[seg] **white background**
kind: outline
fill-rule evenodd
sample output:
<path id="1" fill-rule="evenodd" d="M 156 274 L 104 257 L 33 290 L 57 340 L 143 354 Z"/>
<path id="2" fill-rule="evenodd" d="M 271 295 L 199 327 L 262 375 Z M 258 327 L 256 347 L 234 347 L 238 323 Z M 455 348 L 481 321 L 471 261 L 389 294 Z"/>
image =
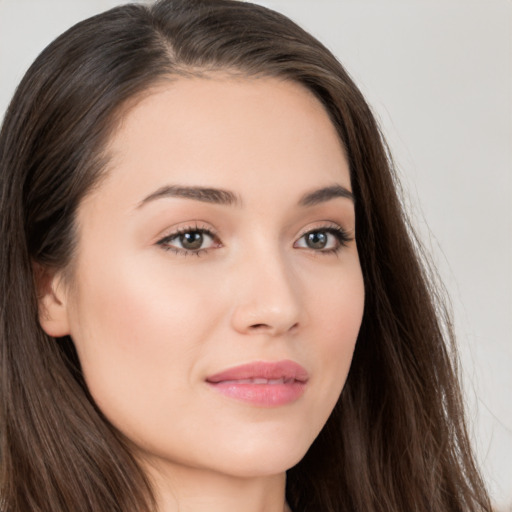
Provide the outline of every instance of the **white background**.
<path id="1" fill-rule="evenodd" d="M 434 259 L 452 299 L 464 373 L 466 394 L 475 447 L 495 503 L 504 510 L 512 510 L 512 157 L 512 0 L 260 0 L 262 4 L 287 14 L 323 41 L 341 60 L 367 97 L 381 123 L 392 150 L 405 188 L 412 217 Z M 28 66 L 45 45 L 75 22 L 121 2 L 114 0 L 0 0 L 0 116 L 5 109 L 17 83 Z"/>

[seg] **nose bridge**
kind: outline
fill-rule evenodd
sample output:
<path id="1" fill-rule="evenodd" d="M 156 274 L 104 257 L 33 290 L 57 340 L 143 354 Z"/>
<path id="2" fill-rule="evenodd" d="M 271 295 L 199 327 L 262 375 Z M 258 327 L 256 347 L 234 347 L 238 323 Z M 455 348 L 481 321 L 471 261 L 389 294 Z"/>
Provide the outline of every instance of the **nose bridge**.
<path id="1" fill-rule="evenodd" d="M 297 284 L 293 275 L 293 270 L 284 253 L 277 242 L 271 243 L 267 240 L 256 247 L 249 248 L 238 260 L 236 264 L 235 301 L 233 315 L 233 325 L 239 331 L 247 333 L 254 332 L 264 332 L 274 335 L 286 332 L 299 324 L 302 314 L 302 307 Z"/>

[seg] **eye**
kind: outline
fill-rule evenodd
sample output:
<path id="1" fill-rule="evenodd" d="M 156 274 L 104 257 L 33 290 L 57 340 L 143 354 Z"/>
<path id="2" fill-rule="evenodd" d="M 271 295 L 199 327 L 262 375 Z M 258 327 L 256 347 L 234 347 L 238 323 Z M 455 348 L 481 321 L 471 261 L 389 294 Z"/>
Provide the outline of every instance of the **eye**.
<path id="1" fill-rule="evenodd" d="M 209 230 L 201 228 L 183 228 L 161 239 L 156 243 L 166 250 L 171 250 L 179 254 L 199 254 L 207 251 L 212 248 L 219 247 L 220 243 L 215 234 Z"/>
<path id="2" fill-rule="evenodd" d="M 350 241 L 351 239 L 347 232 L 340 227 L 327 227 L 308 231 L 300 237 L 294 245 L 294 247 L 301 248 L 310 249 L 314 251 L 328 253 L 334 253 L 338 251 Z"/>

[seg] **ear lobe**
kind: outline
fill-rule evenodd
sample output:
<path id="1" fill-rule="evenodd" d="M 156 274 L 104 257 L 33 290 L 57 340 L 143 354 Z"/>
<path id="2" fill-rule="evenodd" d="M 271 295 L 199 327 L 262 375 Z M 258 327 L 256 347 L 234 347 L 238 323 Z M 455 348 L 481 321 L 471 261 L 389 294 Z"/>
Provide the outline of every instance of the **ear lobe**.
<path id="1" fill-rule="evenodd" d="M 49 335 L 53 337 L 61 337 L 70 334 L 69 327 L 67 304 L 67 300 L 61 272 L 53 272 L 45 268 L 38 264 L 33 264 L 34 273 L 38 295 L 39 322 L 44 331 Z"/>

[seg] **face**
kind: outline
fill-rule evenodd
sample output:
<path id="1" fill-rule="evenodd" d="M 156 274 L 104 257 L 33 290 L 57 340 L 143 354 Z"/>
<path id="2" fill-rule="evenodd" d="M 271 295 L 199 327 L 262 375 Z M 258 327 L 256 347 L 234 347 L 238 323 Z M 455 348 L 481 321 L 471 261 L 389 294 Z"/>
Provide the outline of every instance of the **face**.
<path id="1" fill-rule="evenodd" d="M 92 396 L 109 421 L 129 439 L 140 456 L 154 465 L 193 468 L 243 476 L 266 475 L 285 471 L 301 459 L 325 423 L 340 394 L 348 372 L 362 316 L 364 291 L 355 238 L 355 222 L 348 163 L 335 130 L 321 104 L 300 85 L 275 79 L 237 79 L 220 76 L 206 79 L 182 79 L 160 87 L 130 110 L 109 144 L 111 163 L 104 181 L 81 203 L 78 213 L 78 242 L 70 286 L 54 281 L 61 317 L 46 329 L 70 334 L 76 346 L 86 381 Z"/>

